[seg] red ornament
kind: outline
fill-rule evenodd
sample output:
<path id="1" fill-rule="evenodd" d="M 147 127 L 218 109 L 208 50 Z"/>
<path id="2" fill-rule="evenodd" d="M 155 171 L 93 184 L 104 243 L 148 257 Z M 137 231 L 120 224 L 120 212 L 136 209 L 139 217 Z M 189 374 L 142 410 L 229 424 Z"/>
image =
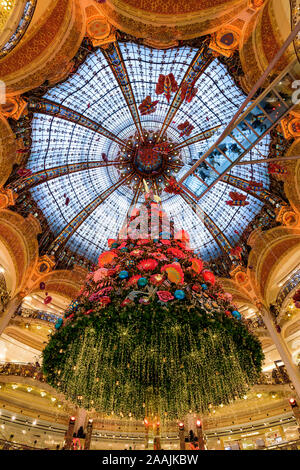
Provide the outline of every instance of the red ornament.
<path id="1" fill-rule="evenodd" d="M 47 296 L 44 300 L 44 304 L 46 305 L 50 303 L 51 303 L 52 299 L 52 297 L 51 296 Z"/>

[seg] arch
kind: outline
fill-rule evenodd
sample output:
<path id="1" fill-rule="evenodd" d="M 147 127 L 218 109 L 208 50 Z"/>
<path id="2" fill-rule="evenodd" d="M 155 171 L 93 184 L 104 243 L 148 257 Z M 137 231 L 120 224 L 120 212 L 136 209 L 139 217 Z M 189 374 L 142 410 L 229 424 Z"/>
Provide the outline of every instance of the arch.
<path id="1" fill-rule="evenodd" d="M 250 238 L 249 243 L 252 247 L 249 257 L 248 264 L 248 275 L 254 290 L 259 297 L 269 303 L 274 299 L 279 288 L 273 285 L 271 281 L 275 282 L 278 281 L 281 274 L 284 270 L 289 270 L 288 266 L 293 260 L 295 268 L 297 255 L 299 261 L 300 239 L 300 229 L 293 227 L 284 227 L 280 226 L 271 229 L 265 232 L 257 231 Z M 294 258 L 291 258 L 292 254 Z"/>
<path id="2" fill-rule="evenodd" d="M 243 70 L 245 75 L 242 79 L 242 84 L 245 90 L 250 91 L 267 67 L 287 38 L 291 31 L 290 13 L 290 4 L 289 0 L 268 0 L 258 14 L 251 19 L 244 30 L 240 50 L 240 56 Z M 275 73 L 284 69 L 291 61 L 297 59 L 293 45 L 291 45 L 278 63 L 274 71 Z"/>
<path id="3" fill-rule="evenodd" d="M 85 24 L 84 17 L 79 0 L 54 0 L 50 2 L 43 0 L 39 0 L 36 11 L 31 24 L 22 41 L 6 56 L 0 62 L 0 76 L 5 81 L 7 88 L 7 93 L 13 95 L 22 93 L 38 86 L 50 79 L 55 81 L 59 80 L 69 72 L 72 59 L 78 50 L 85 33 Z"/>
<path id="4" fill-rule="evenodd" d="M 289 201 L 291 206 L 296 213 L 300 214 L 300 160 L 292 160 L 284 163 L 288 172 L 287 176 L 284 181 L 285 181 L 284 186 L 285 193 Z M 286 155 L 288 157 L 296 155 L 300 155 L 300 139 L 296 139 L 289 149 Z"/>
<path id="5" fill-rule="evenodd" d="M 84 281 L 87 274 L 86 270 L 78 266 L 77 266 L 72 270 L 59 270 L 48 273 L 41 277 L 32 285 L 29 293 L 32 294 L 37 291 L 40 291 L 40 282 L 44 282 L 47 287 L 47 292 L 54 292 L 64 297 L 69 301 L 73 299 L 77 296 L 80 289 Z"/>
<path id="6" fill-rule="evenodd" d="M 0 133 L 1 137 L 0 142 L 0 187 L 4 185 L 8 178 L 12 170 L 14 164 L 18 162 L 17 152 L 16 154 L 17 147 L 16 140 L 13 132 L 6 119 L 0 114 Z"/>
<path id="7" fill-rule="evenodd" d="M 19 292 L 24 288 L 28 278 L 30 278 L 31 274 L 38 259 L 38 248 L 37 235 L 41 230 L 38 222 L 31 214 L 25 219 L 17 213 L 5 209 L 0 211 L 0 240 L 5 249 L 2 254 L 10 257 L 9 264 L 14 266 L 15 286 L 15 290 L 12 294 L 12 296 Z"/>

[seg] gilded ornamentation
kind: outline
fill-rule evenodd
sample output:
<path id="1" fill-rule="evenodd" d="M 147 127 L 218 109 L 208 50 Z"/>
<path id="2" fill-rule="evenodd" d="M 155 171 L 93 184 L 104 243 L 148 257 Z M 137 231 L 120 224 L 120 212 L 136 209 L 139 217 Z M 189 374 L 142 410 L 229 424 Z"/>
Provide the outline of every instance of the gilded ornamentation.
<path id="1" fill-rule="evenodd" d="M 53 74 L 59 79 L 61 79 L 66 68 L 76 53 L 84 36 L 85 28 L 82 11 L 78 0 L 60 0 L 51 3 L 51 7 L 46 12 L 38 24 L 32 27 L 27 39 L 25 40 L 7 56 L 0 61 L 0 76 L 5 78 L 8 93 L 21 93 L 38 86 L 44 82 L 49 77 L 54 80 Z"/>
<path id="2" fill-rule="evenodd" d="M 294 111 L 290 113 L 282 119 L 281 124 L 281 125 L 285 139 L 296 138 L 300 138 L 300 113 L 298 113 Z"/>
<path id="3" fill-rule="evenodd" d="M 281 207 L 276 218 L 276 220 L 282 224 L 282 225 L 291 226 L 296 226 L 298 223 L 299 219 L 299 215 L 294 212 L 291 208 L 292 207 L 285 206 Z"/>
<path id="4" fill-rule="evenodd" d="M 115 33 L 115 29 L 107 21 L 103 16 L 98 15 L 88 19 L 87 26 L 87 35 L 89 36 L 94 47 L 101 46 L 114 42 L 116 38 Z"/>
<path id="5" fill-rule="evenodd" d="M 4 117 L 8 118 L 12 118 L 16 120 L 19 120 L 22 115 L 27 113 L 26 112 L 27 102 L 22 98 L 20 96 L 17 96 L 13 97 L 7 97 L 6 103 L 1 105 L 0 109 L 0 113 L 2 113 Z"/>
<path id="6" fill-rule="evenodd" d="M 233 29 L 230 25 L 229 27 L 225 26 L 227 27 L 222 28 L 216 33 L 213 34 L 212 39 L 210 43 L 210 48 L 215 51 L 227 57 L 231 57 L 236 49 L 239 47 L 240 37 L 240 33 L 237 28 Z"/>

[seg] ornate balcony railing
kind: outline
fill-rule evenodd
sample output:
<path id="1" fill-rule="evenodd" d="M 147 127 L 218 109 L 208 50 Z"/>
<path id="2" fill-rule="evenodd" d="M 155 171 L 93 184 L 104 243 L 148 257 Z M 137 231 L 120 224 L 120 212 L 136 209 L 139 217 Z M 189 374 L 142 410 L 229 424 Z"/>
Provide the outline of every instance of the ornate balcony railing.
<path id="1" fill-rule="evenodd" d="M 57 314 L 45 312 L 46 311 L 42 311 L 26 308 L 20 307 L 16 313 L 15 317 L 20 316 L 26 318 L 37 319 L 49 322 L 49 323 L 53 323 L 55 324 L 60 317 L 61 319 L 61 316 Z"/>
<path id="2" fill-rule="evenodd" d="M 42 372 L 40 364 L 20 363 L 0 362 L 0 376 L 14 376 L 32 378 L 41 382 L 45 382 L 45 378 Z"/>
<path id="3" fill-rule="evenodd" d="M 300 282 L 300 269 L 299 269 L 287 280 L 281 288 L 277 296 L 276 303 L 277 308 L 281 307 L 284 301 L 289 294 Z"/>

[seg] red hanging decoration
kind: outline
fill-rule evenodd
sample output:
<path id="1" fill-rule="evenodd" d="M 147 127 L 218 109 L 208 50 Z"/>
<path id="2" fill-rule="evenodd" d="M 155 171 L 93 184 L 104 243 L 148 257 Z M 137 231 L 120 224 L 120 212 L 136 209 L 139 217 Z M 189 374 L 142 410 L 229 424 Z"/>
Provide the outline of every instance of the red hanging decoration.
<path id="1" fill-rule="evenodd" d="M 169 73 L 171 74 L 165 75 L 160 74 L 159 77 L 156 87 L 156 94 L 161 95 L 159 94 L 164 94 L 169 104 L 171 96 L 171 92 L 172 93 L 176 92 L 178 89 L 178 85 L 174 77 L 173 73 Z"/>
<path id="2" fill-rule="evenodd" d="M 246 201 L 247 195 L 245 195 L 241 193 L 234 192 L 230 192 L 229 195 L 232 200 L 230 201 L 226 201 L 226 204 L 232 206 L 244 206 L 249 205 L 249 202 Z"/>
<path id="3" fill-rule="evenodd" d="M 157 105 L 159 101 L 151 101 L 151 97 L 149 96 L 147 96 L 142 102 L 139 106 L 139 109 L 141 113 L 141 115 L 146 115 L 154 113 L 156 110 L 156 105 Z"/>
<path id="4" fill-rule="evenodd" d="M 189 136 L 194 128 L 195 127 L 191 125 L 187 119 L 185 122 L 178 125 L 177 128 L 183 132 L 180 133 L 180 137 L 187 136 Z"/>
<path id="5" fill-rule="evenodd" d="M 44 304 L 46 305 L 50 303 L 51 303 L 52 299 L 52 297 L 51 296 L 47 296 L 44 300 Z"/>
<path id="6" fill-rule="evenodd" d="M 181 96 L 181 100 L 190 103 L 192 100 L 196 95 L 198 91 L 198 89 L 194 87 L 195 83 L 195 81 L 194 81 L 191 83 L 184 82 L 182 86 Z"/>
<path id="7" fill-rule="evenodd" d="M 268 173 L 271 174 L 276 174 L 287 175 L 288 171 L 281 166 L 281 165 L 274 163 L 269 163 L 268 168 Z"/>

